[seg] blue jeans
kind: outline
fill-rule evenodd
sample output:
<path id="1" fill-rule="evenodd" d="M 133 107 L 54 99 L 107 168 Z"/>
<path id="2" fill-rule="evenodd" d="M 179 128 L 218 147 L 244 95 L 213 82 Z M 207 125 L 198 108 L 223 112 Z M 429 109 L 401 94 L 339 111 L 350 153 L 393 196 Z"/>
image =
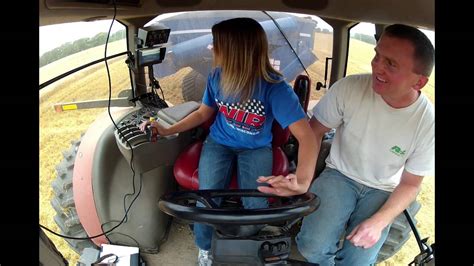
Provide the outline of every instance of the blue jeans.
<path id="1" fill-rule="evenodd" d="M 213 139 L 208 136 L 203 145 L 200 158 L 198 171 L 199 177 L 199 189 L 225 189 L 229 187 L 235 163 L 237 167 L 237 181 L 239 189 L 255 189 L 263 184 L 256 183 L 256 179 L 260 176 L 268 176 L 272 174 L 273 155 L 271 147 L 264 147 L 256 149 L 237 149 L 216 143 Z M 200 249 L 206 250 L 210 250 L 213 231 L 213 227 L 204 224 L 194 223 L 195 242 Z M 266 208 L 268 204 L 267 198 L 243 197 L 242 200 L 245 209 L 262 208 Z M 213 199 L 217 204 L 221 204 L 219 199 Z M 196 206 L 203 207 L 199 202 Z"/>
<path id="2" fill-rule="evenodd" d="M 339 241 L 344 234 L 347 235 L 359 224 L 371 216 L 383 205 L 390 195 L 390 192 L 376 189 L 365 186 L 345 176 L 337 170 L 326 167 L 326 168 L 310 187 L 310 191 L 320 197 L 321 201 L 320 207 L 314 212 L 303 219 L 301 230 L 296 238 L 297 246 L 301 254 L 310 262 L 320 264 L 321 266 L 332 265 L 349 265 L 347 266 L 369 265 L 375 263 L 378 253 L 388 234 L 389 226 L 383 230 L 380 239 L 375 245 L 368 249 L 356 247 L 349 241 L 344 238 L 343 248 L 339 250 Z"/>

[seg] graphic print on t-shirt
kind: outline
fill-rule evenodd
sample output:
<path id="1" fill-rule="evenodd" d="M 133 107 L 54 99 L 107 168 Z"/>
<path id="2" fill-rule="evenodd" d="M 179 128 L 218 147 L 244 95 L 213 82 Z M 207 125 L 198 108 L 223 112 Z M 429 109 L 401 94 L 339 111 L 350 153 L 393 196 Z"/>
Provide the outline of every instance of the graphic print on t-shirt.
<path id="1" fill-rule="evenodd" d="M 263 127 L 266 118 L 265 115 L 265 110 L 264 106 L 260 100 L 252 99 L 247 100 L 245 103 L 229 103 L 214 99 L 218 107 L 218 111 L 223 114 L 226 119 L 228 125 L 235 129 L 239 131 L 247 134 L 254 135 L 259 134 Z"/>

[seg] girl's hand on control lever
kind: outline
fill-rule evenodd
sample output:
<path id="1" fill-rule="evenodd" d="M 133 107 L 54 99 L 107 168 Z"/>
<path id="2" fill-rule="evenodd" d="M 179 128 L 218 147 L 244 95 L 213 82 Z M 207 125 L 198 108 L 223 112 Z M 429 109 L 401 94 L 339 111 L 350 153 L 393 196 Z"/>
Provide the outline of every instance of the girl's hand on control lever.
<path id="1" fill-rule="evenodd" d="M 139 129 L 144 133 L 148 125 L 157 129 L 159 135 L 164 136 L 169 135 L 169 133 L 167 129 L 161 125 L 156 121 L 144 121 L 143 123 L 139 125 Z"/>
<path id="2" fill-rule="evenodd" d="M 139 125 L 139 129 L 143 132 L 145 132 L 146 127 L 152 123 L 149 121 L 145 121 L 143 122 Z"/>

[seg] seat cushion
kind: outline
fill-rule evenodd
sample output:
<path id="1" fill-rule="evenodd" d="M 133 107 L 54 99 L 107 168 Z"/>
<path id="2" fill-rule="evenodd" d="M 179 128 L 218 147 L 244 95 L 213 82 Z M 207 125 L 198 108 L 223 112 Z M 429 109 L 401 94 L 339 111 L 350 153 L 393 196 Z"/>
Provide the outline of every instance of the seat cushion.
<path id="1" fill-rule="evenodd" d="M 197 141 L 186 148 L 178 157 L 174 166 L 174 174 L 177 182 L 182 188 L 190 190 L 195 190 L 199 189 L 198 172 L 199 160 L 203 143 L 202 141 Z M 289 163 L 287 158 L 282 149 L 278 147 L 273 147 L 273 162 L 272 175 L 287 175 L 289 172 Z M 237 183 L 235 169 L 229 189 L 238 189 Z"/>
<path id="2" fill-rule="evenodd" d="M 193 143 L 189 146 L 180 154 L 175 162 L 174 167 L 174 175 L 176 180 L 181 187 L 186 189 L 195 190 L 199 189 L 198 180 L 198 170 L 199 160 L 203 144 L 202 140 Z"/>

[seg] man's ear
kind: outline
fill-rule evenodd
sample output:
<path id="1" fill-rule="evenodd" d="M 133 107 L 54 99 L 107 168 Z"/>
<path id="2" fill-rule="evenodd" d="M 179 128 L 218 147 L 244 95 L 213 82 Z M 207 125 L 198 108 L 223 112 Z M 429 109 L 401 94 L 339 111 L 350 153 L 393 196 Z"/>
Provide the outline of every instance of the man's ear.
<path id="1" fill-rule="evenodd" d="M 428 78 L 428 77 L 421 75 L 419 75 L 419 77 L 417 81 L 413 87 L 413 89 L 417 90 L 418 91 L 419 91 L 427 84 L 429 79 Z"/>

